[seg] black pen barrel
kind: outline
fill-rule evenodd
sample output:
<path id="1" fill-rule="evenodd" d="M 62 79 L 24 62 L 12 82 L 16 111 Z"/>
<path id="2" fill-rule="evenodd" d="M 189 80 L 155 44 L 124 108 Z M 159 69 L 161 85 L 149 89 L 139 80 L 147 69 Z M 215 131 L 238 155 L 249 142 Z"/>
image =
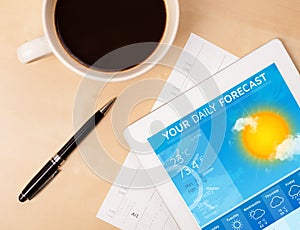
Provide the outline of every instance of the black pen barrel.
<path id="1" fill-rule="evenodd" d="M 61 164 L 90 132 L 104 116 L 99 110 L 94 115 L 90 117 L 88 121 L 81 127 L 59 151 L 56 156 L 46 163 L 44 167 L 40 170 L 24 189 L 20 195 L 19 199 L 22 203 L 28 199 L 30 200 L 38 191 L 46 185 L 48 181 L 56 175 L 58 171 L 58 169 Z"/>
<path id="2" fill-rule="evenodd" d="M 81 142 L 95 127 L 101 120 L 105 115 L 113 104 L 117 98 L 114 98 L 107 103 L 91 117 L 85 123 L 70 139 L 58 152 L 54 157 L 49 160 L 46 164 L 34 177 L 27 185 L 20 194 L 19 199 L 22 202 L 32 198 L 53 179 L 59 172 L 59 168 L 62 163 L 72 152 Z"/>
<path id="3" fill-rule="evenodd" d="M 71 153 L 81 142 L 95 127 L 100 121 L 104 116 L 100 111 L 97 111 L 94 115 L 90 117 L 88 121 L 76 132 L 74 136 L 72 136 L 68 142 L 61 148 L 57 154 L 62 160 L 65 160 Z"/>
<path id="4" fill-rule="evenodd" d="M 26 201 L 28 198 L 29 200 L 33 197 L 34 197 L 37 192 L 46 185 L 47 181 L 48 181 L 57 174 L 59 165 L 54 163 L 52 158 L 51 160 L 47 162 L 44 166 L 32 179 L 23 190 L 19 197 L 19 200 L 22 202 Z"/>

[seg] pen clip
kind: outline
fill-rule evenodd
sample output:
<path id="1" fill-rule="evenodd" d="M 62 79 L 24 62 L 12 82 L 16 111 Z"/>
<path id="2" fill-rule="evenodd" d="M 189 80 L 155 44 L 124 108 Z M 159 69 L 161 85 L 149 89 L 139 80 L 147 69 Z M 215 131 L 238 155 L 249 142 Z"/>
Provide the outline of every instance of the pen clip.
<path id="1" fill-rule="evenodd" d="M 61 171 L 58 169 L 55 171 L 54 172 L 41 186 L 40 186 L 38 190 L 29 197 L 27 198 L 30 200 L 38 194 L 46 185 L 50 183 L 50 181 Z"/>

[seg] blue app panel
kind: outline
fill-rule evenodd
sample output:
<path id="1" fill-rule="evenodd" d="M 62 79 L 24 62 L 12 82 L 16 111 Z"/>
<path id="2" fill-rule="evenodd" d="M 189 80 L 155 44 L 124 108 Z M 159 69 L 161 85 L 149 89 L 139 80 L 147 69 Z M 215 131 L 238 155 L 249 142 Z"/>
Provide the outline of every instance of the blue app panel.
<path id="1" fill-rule="evenodd" d="M 281 189 L 279 185 L 276 185 L 262 194 L 261 197 L 274 218 L 276 220 L 277 220 L 293 211 L 293 207 L 292 207 L 283 191 Z"/>
<path id="2" fill-rule="evenodd" d="M 295 174 L 282 181 L 280 184 L 280 186 L 282 190 L 286 196 L 289 202 L 292 206 L 295 209 L 299 207 L 300 207 L 300 172 L 299 172 Z"/>
<path id="3" fill-rule="evenodd" d="M 251 229 L 250 225 L 247 220 L 243 213 L 242 213 L 241 209 L 238 208 L 227 215 L 221 219 L 222 222 L 226 230 L 244 230 Z"/>
<path id="4" fill-rule="evenodd" d="M 225 228 L 221 220 L 216 220 L 218 221 L 215 221 L 211 224 L 203 229 L 204 230 L 221 230 L 225 229 Z"/>
<path id="5" fill-rule="evenodd" d="M 203 228 L 203 230 L 215 229 L 238 230 L 249 229 L 258 230 L 263 229 L 269 226 L 279 220 L 281 220 L 289 214 L 296 213 L 296 209 L 299 213 L 300 204 L 299 203 L 300 191 L 296 189 L 300 180 L 300 170 L 298 170 L 276 184 L 259 194 L 237 207 L 232 211 L 219 218 Z M 299 220 L 298 216 L 295 220 L 295 215 L 288 215 L 289 223 L 294 223 Z M 220 221 L 223 225 L 218 228 L 214 228 L 215 226 L 220 224 Z"/>
<path id="6" fill-rule="evenodd" d="M 272 216 L 270 212 L 260 197 L 255 197 L 241 206 L 241 209 L 246 217 L 252 229 L 259 230 L 264 228 L 274 222 L 274 218 Z"/>

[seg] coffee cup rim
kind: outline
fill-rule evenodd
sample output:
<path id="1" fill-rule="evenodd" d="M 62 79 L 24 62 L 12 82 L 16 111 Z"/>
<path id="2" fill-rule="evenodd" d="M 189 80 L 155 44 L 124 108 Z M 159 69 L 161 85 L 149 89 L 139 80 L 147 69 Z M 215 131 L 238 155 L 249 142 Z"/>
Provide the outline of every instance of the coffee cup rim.
<path id="1" fill-rule="evenodd" d="M 55 26 L 55 22 L 54 17 L 55 7 L 57 0 L 44 0 L 42 8 L 42 20 L 45 36 L 52 50 L 55 55 L 63 64 L 76 73 L 84 77 L 94 80 L 108 82 L 118 82 L 128 80 L 139 76 L 148 71 L 164 57 L 175 40 L 178 29 L 179 23 L 179 4 L 178 0 L 163 0 L 165 4 L 167 17 L 166 22 L 164 33 L 158 45 L 151 55 L 144 61 L 138 65 L 134 67 L 127 70 L 115 72 L 106 72 L 93 69 L 86 66 L 76 60 L 66 51 L 61 42 L 56 32 Z"/>

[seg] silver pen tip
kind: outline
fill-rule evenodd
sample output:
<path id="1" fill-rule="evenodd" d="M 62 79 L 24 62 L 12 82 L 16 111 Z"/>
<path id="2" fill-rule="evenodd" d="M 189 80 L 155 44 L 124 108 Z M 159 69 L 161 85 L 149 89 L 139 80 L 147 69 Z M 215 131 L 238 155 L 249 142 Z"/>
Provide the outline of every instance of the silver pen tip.
<path id="1" fill-rule="evenodd" d="M 116 97 L 112 99 L 105 104 L 99 111 L 104 115 L 106 114 L 114 103 L 116 101 L 117 97 Z"/>

